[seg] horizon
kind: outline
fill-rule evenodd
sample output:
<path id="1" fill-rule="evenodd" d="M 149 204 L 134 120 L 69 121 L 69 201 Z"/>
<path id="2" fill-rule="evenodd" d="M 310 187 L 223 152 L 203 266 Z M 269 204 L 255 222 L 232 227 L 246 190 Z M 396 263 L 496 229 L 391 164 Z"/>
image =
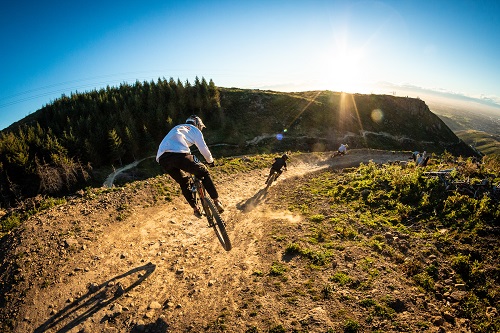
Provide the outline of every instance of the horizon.
<path id="1" fill-rule="evenodd" d="M 218 87 L 270 90 L 287 92 L 318 90 L 405 95 L 409 92 L 415 97 L 424 94 L 445 96 L 452 101 L 469 100 L 500 111 L 500 68 L 496 56 L 500 51 L 495 32 L 500 28 L 496 18 L 500 13 L 500 4 L 495 1 L 399 1 L 338 1 L 314 0 L 305 4 L 300 1 L 255 1 L 250 4 L 223 0 L 218 1 L 181 3 L 154 0 L 146 4 L 115 2 L 58 3 L 50 7 L 39 3 L 26 8 L 17 3 L 8 4 L 1 15 L 0 27 L 9 32 L 0 38 L 6 52 L 2 52 L 0 64 L 3 78 L 0 88 L 0 129 L 4 129 L 64 95 L 101 89 L 162 78 L 193 82 L 196 77 L 212 80 Z"/>

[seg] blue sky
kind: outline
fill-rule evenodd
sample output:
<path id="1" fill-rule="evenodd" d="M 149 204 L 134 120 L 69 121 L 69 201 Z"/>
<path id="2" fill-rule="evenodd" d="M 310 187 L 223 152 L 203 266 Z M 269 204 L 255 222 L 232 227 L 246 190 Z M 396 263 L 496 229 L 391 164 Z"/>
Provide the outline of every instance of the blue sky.
<path id="1" fill-rule="evenodd" d="M 292 91 L 327 89 L 336 91 L 389 93 L 401 86 L 411 86 L 469 96 L 500 105 L 500 0 L 403 0 L 387 1 L 266 0 L 174 1 L 39 1 L 34 3 L 21 0 L 3 5 L 0 14 L 0 130 L 65 94 L 88 91 L 127 82 L 172 78 L 193 82 L 196 76 L 214 80 L 217 86 Z"/>

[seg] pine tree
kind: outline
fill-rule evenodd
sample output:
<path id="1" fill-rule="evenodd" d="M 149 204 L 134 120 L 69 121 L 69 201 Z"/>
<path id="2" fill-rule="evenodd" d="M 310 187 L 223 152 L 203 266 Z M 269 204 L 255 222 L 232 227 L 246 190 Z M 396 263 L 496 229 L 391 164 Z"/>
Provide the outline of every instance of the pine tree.
<path id="1" fill-rule="evenodd" d="M 119 160 L 120 165 L 122 165 L 122 161 L 121 159 L 125 152 L 125 149 L 124 149 L 122 140 L 115 129 L 111 129 L 108 133 L 109 150 L 110 152 L 111 161 Z"/>
<path id="2" fill-rule="evenodd" d="M 215 85 L 215 84 L 212 79 L 210 79 L 208 87 L 210 98 L 211 106 L 212 110 L 215 110 L 220 108 L 220 95 L 219 91 Z"/>

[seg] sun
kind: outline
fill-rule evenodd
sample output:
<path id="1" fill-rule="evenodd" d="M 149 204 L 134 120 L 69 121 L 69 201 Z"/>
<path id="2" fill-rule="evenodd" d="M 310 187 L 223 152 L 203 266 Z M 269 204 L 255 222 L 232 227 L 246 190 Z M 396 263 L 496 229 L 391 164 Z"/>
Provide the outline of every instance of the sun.
<path id="1" fill-rule="evenodd" d="M 325 75 L 324 79 L 327 86 L 331 86 L 330 90 L 349 92 L 356 93 L 354 92 L 362 93 L 365 89 L 365 81 L 363 77 L 362 50 L 358 49 L 350 49 L 346 47 L 335 49 L 328 57 L 327 60 Z"/>
<path id="2" fill-rule="evenodd" d="M 318 56 L 316 65 L 319 81 L 324 89 L 341 92 L 358 93 L 369 93 L 368 75 L 369 71 L 366 57 L 368 53 L 367 46 L 369 44 L 358 45 L 345 34 L 341 34 L 334 37 L 330 44 L 322 49 L 322 54 Z"/>

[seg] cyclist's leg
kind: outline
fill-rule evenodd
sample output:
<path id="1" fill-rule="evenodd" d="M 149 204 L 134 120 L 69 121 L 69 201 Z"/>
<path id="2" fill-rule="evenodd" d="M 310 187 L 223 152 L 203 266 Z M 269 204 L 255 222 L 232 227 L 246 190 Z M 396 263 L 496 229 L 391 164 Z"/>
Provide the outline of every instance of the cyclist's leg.
<path id="1" fill-rule="evenodd" d="M 204 186 L 209 195 L 212 199 L 217 200 L 218 198 L 218 193 L 213 182 L 209 172 L 207 168 L 203 163 L 195 161 L 193 155 L 186 154 L 179 163 L 178 166 L 180 169 L 195 175 L 202 180 Z"/>
<path id="2" fill-rule="evenodd" d="M 273 168 L 271 168 L 268 176 L 266 179 L 265 184 L 267 184 L 270 178 L 274 171 L 273 172 Z"/>
<path id="3" fill-rule="evenodd" d="M 174 169 L 170 169 L 167 173 L 180 185 L 182 194 L 185 197 L 189 204 L 192 208 L 196 208 L 196 202 L 190 188 L 190 182 L 191 184 L 189 177 L 182 174 L 181 170 L 173 168 Z"/>
<path id="4" fill-rule="evenodd" d="M 189 204 L 192 208 L 196 208 L 196 203 L 193 194 L 190 189 L 190 181 L 189 177 L 183 174 L 180 169 L 177 165 L 179 160 L 179 156 L 173 155 L 173 156 L 166 159 L 160 160 L 160 164 L 166 173 L 176 181 L 180 185 L 181 191 L 183 195 Z"/>
<path id="5" fill-rule="evenodd" d="M 219 213 L 221 213 L 225 210 L 223 206 L 220 202 L 218 198 L 219 196 L 207 167 L 202 163 L 194 159 L 193 155 L 186 155 L 186 156 L 181 167 L 185 171 L 195 175 L 202 180 L 203 185 L 209 195 L 213 200 L 216 207 Z"/>

